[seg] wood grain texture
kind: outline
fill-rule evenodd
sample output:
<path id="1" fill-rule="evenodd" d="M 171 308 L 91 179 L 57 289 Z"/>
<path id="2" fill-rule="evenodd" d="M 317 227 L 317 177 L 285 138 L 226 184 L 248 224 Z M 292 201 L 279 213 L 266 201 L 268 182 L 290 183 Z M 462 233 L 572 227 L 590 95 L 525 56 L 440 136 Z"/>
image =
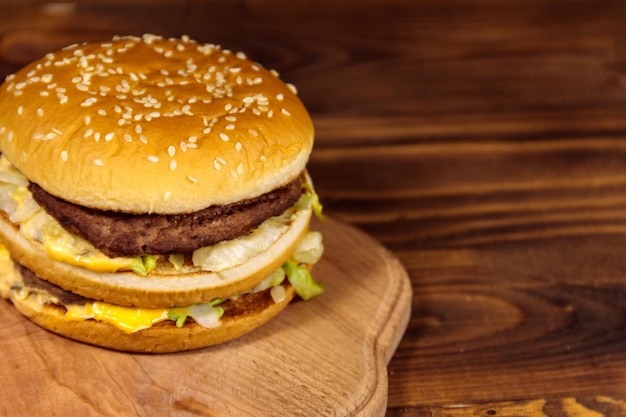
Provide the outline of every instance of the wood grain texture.
<path id="1" fill-rule="evenodd" d="M 197 415 L 208 416 L 333 416 L 384 416 L 388 397 L 387 366 L 408 323 L 411 298 L 410 281 L 398 260 L 370 238 L 355 229 L 331 220 L 315 227 L 324 234 L 328 254 L 315 267 L 316 278 L 326 285 L 324 296 L 307 302 L 294 302 L 275 319 L 253 332 L 232 342 L 202 350 L 164 355 L 146 355 L 115 352 L 71 341 L 43 330 L 19 315 L 6 300 L 0 300 L 0 346 L 3 356 L 0 367 L 4 382 L 0 395 L 0 415 L 117 416 Z"/>
<path id="2" fill-rule="evenodd" d="M 626 3 L 621 0 L 426 0 L 289 2 L 285 1 L 152 1 L 79 2 L 62 7 L 41 1 L 3 8 L 0 13 L 0 71 L 8 72 L 61 44 L 123 33 L 159 32 L 168 35 L 187 33 L 199 39 L 225 44 L 277 69 L 283 77 L 296 85 L 316 125 L 316 145 L 309 168 L 328 213 L 376 238 L 397 255 L 409 272 L 414 292 L 413 311 L 406 334 L 389 365 L 388 416 L 527 415 L 566 416 L 624 414 L 626 359 L 624 341 L 626 299 L 626 85 Z"/>

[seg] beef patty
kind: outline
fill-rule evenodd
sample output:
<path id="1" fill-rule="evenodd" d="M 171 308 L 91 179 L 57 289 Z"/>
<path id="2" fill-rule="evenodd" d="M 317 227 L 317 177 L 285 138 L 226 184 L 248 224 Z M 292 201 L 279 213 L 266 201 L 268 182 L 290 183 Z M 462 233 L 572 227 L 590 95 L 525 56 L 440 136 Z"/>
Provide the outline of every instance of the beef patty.
<path id="1" fill-rule="evenodd" d="M 212 245 L 224 240 L 229 240 L 247 234 L 268 218 L 281 214 L 298 200 L 302 192 L 300 180 L 296 179 L 288 184 L 255 198 L 223 206 L 211 206 L 200 211 L 187 214 L 131 214 L 112 211 L 104 211 L 80 206 L 66 201 L 49 194 L 36 184 L 30 183 L 29 188 L 35 200 L 39 204 L 68 231 L 84 238 L 110 257 L 123 256 L 136 256 L 146 254 L 159 254 L 188 253 L 205 246 Z"/>

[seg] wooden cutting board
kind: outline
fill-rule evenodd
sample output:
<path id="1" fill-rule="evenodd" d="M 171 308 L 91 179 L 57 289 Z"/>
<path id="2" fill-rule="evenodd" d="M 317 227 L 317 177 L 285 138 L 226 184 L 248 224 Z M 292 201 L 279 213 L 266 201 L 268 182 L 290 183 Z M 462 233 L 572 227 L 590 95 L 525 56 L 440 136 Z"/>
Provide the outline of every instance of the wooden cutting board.
<path id="1" fill-rule="evenodd" d="M 411 286 L 405 270 L 391 254 L 373 240 L 354 228 L 330 219 L 324 223 L 314 222 L 314 228 L 324 233 L 326 250 L 324 256 L 314 269 L 314 276 L 326 285 L 325 294 L 308 302 L 296 301 L 274 320 L 240 339 L 215 347 L 183 353 L 155 355 L 116 352 L 71 341 L 45 331 L 20 316 L 6 300 L 0 300 L 0 373 L 3 379 L 0 391 L 0 414 L 10 416 L 26 415 L 99 416 L 361 416 L 384 416 L 387 400 L 387 365 L 407 326 L 411 307 Z"/>

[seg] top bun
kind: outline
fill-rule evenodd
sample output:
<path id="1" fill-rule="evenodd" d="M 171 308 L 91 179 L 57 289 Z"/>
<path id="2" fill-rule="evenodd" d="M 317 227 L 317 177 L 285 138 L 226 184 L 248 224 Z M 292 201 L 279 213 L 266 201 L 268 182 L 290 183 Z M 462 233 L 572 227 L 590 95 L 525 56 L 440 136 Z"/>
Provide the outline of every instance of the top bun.
<path id="1" fill-rule="evenodd" d="M 140 37 L 119 37 L 107 42 L 72 45 L 32 63 L 6 79 L 0 90 L 0 150 L 27 178 L 55 196 L 86 207 L 135 213 L 188 213 L 213 205 L 221 205 L 256 197 L 292 180 L 304 169 L 313 145 L 313 127 L 311 119 L 292 86 L 281 81 L 276 74 L 249 60 L 241 53 L 233 53 L 211 44 L 201 44 L 187 38 L 167 39 L 152 35 Z"/>

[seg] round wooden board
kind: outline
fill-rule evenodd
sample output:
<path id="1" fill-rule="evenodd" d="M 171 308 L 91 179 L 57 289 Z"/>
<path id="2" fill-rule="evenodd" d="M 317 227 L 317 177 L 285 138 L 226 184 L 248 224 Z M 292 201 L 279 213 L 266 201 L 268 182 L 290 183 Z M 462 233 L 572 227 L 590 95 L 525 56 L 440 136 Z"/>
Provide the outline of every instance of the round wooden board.
<path id="1" fill-rule="evenodd" d="M 360 231 L 329 218 L 326 222 L 315 222 L 313 228 L 324 233 L 326 252 L 314 270 L 314 276 L 326 286 L 325 294 L 308 302 L 296 301 L 274 320 L 242 338 L 216 347 L 174 354 L 151 355 L 116 352 L 71 341 L 41 329 L 23 317 L 5 300 L 0 300 L 0 350 L 3 356 L 0 366 L 4 386 L 0 392 L 0 415 L 161 416 L 321 416 L 384 416 L 387 402 L 387 366 L 408 324 L 412 298 L 411 285 L 403 266 L 385 249 Z"/>

